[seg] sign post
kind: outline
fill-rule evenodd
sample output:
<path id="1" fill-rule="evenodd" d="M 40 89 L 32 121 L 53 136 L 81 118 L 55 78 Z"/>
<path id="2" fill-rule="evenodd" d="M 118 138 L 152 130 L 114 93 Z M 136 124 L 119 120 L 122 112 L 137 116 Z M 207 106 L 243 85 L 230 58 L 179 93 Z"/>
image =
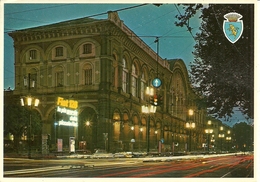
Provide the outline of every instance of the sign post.
<path id="1" fill-rule="evenodd" d="M 75 137 L 70 137 L 69 140 L 69 149 L 70 153 L 75 153 Z"/>
<path id="2" fill-rule="evenodd" d="M 57 150 L 58 152 L 62 152 L 63 148 L 62 150 L 63 147 L 63 145 L 62 141 L 63 143 L 62 139 L 57 139 Z"/>

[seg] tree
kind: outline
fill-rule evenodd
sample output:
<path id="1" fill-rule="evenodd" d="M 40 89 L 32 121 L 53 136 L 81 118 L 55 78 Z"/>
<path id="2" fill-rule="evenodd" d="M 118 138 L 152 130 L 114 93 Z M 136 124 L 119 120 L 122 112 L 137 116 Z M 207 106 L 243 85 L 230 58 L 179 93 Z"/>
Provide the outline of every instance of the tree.
<path id="1" fill-rule="evenodd" d="M 237 148 L 237 150 L 241 150 L 242 151 L 246 148 L 248 150 L 253 150 L 253 142 L 254 130 L 253 126 L 246 124 L 248 123 L 242 122 L 240 123 L 238 123 L 233 126 L 234 137 L 233 141 L 235 141 L 234 145 L 235 144 Z"/>
<path id="2" fill-rule="evenodd" d="M 196 43 L 194 47 L 194 61 L 191 65 L 191 80 L 194 86 L 195 91 L 202 96 L 210 109 L 208 114 L 213 114 L 217 117 L 224 117 L 232 115 L 234 107 L 239 107 L 242 113 L 253 119 L 254 91 L 254 10 L 254 4 L 210 4 L 206 6 L 192 4 L 190 5 L 183 5 L 185 13 L 184 15 L 177 15 L 178 21 L 174 23 L 178 26 L 186 26 L 189 30 L 193 29 L 189 25 L 189 20 L 201 9 L 201 20 L 200 31 L 195 36 Z M 223 30 L 224 15 L 231 12 L 237 12 L 243 16 L 243 34 L 237 42 L 233 44 L 226 39 Z"/>
<path id="3" fill-rule="evenodd" d="M 4 135 L 11 134 L 14 136 L 14 148 L 17 153 L 19 149 L 19 147 L 18 149 L 19 143 L 23 134 L 27 135 L 30 124 L 30 115 L 31 117 L 31 134 L 35 134 L 39 135 L 41 132 L 42 123 L 41 122 L 41 118 L 39 114 L 36 110 L 30 109 L 26 107 L 23 107 L 19 105 L 19 98 L 15 96 L 10 92 L 11 93 L 6 94 L 5 92 L 4 103 Z"/>

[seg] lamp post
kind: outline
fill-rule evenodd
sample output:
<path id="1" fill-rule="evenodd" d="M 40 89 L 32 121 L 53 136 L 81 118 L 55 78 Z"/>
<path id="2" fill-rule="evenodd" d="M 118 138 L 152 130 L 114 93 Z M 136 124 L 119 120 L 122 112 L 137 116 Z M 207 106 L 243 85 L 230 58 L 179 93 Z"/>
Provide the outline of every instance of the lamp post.
<path id="1" fill-rule="evenodd" d="M 222 133 L 223 129 L 223 126 L 220 127 L 220 132 L 218 136 L 219 137 L 221 141 L 220 147 L 221 153 L 222 151 L 222 139 L 226 136 Z"/>
<path id="2" fill-rule="evenodd" d="M 212 125 L 211 120 L 208 120 L 207 124 L 209 128 L 207 129 L 205 129 L 205 133 L 207 134 L 207 149 L 209 153 L 209 137 L 212 132 L 213 134 L 213 129 L 210 129 L 211 123 Z"/>
<path id="3" fill-rule="evenodd" d="M 190 153 L 191 149 L 191 129 L 194 129 L 195 127 L 195 123 L 193 122 L 187 122 L 186 124 L 186 128 L 190 129 L 189 130 L 189 145 L 188 150 Z"/>
<path id="4" fill-rule="evenodd" d="M 139 152 L 140 150 L 141 141 L 141 137 L 143 130 L 143 129 L 144 128 L 140 127 L 139 134 Z"/>
<path id="5" fill-rule="evenodd" d="M 189 122 L 186 123 L 186 128 L 190 129 L 189 130 L 189 143 L 188 150 L 190 153 L 191 149 L 191 129 L 194 129 L 195 128 L 195 124 L 196 123 L 192 122 L 191 117 L 193 116 L 194 112 L 192 109 L 189 109 L 188 113 L 189 117 Z"/>
<path id="6" fill-rule="evenodd" d="M 209 153 L 209 137 L 212 132 L 213 134 L 213 129 L 205 129 L 205 133 L 207 134 L 207 149 Z"/>
<path id="7" fill-rule="evenodd" d="M 21 103 L 21 106 L 28 106 L 30 109 L 30 117 L 29 126 L 26 128 L 29 128 L 28 133 L 28 138 L 27 136 L 28 144 L 28 157 L 30 160 L 31 156 L 31 116 L 32 106 L 37 107 L 38 107 L 40 101 L 39 100 L 39 99 L 31 97 L 32 96 L 27 96 L 29 97 L 22 98 L 20 99 Z"/>
<path id="8" fill-rule="evenodd" d="M 231 133 L 229 129 L 227 132 L 226 142 L 227 140 L 228 148 L 228 152 L 229 150 L 229 144 L 231 140 L 230 133 Z"/>
<path id="9" fill-rule="evenodd" d="M 231 141 L 231 137 L 226 137 L 226 139 L 228 146 L 228 153 L 229 151 L 229 142 Z"/>
<path id="10" fill-rule="evenodd" d="M 150 143 L 150 115 L 151 113 L 155 113 L 156 111 L 156 106 L 149 104 L 151 105 L 145 104 L 147 105 L 143 105 L 141 109 L 142 111 L 142 113 L 147 114 L 148 114 L 147 129 L 147 154 L 149 153 Z M 150 98 L 150 96 L 154 96 L 154 89 L 149 87 L 147 87 L 146 90 L 146 96 L 147 94 Z"/>
<path id="11" fill-rule="evenodd" d="M 220 148 L 222 152 L 222 139 L 226 136 L 223 134 L 219 134 L 218 136 L 221 140 L 221 148 Z"/>
<path id="12" fill-rule="evenodd" d="M 156 129 L 154 133 L 155 133 L 155 145 L 157 142 L 157 137 L 158 131 Z"/>

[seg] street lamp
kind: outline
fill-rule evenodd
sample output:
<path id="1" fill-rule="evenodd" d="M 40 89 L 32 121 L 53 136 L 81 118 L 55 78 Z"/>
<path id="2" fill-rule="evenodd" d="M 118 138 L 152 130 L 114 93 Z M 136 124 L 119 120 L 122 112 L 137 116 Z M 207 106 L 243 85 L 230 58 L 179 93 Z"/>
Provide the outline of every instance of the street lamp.
<path id="1" fill-rule="evenodd" d="M 231 141 L 231 137 L 226 137 L 226 140 L 228 144 L 228 152 L 229 150 L 229 142 Z"/>
<path id="2" fill-rule="evenodd" d="M 229 129 L 227 132 L 228 137 L 227 135 L 226 139 L 228 146 L 228 152 L 229 150 L 229 143 L 231 140 L 230 133 L 231 133 Z"/>
<path id="3" fill-rule="evenodd" d="M 221 140 L 220 148 L 222 152 L 222 139 L 226 136 L 222 133 L 223 129 L 223 126 L 220 127 L 220 132 L 218 136 Z"/>
<path id="4" fill-rule="evenodd" d="M 210 128 L 206 129 L 205 128 L 205 132 L 207 135 L 207 141 L 208 153 L 209 151 L 209 138 L 210 134 L 214 133 L 213 132 L 213 129 L 208 129 Z M 207 126 L 211 126 L 212 122 L 211 124 L 211 120 L 208 120 L 207 124 L 209 125 Z"/>
<path id="5" fill-rule="evenodd" d="M 189 145 L 188 150 L 190 153 L 191 149 L 191 129 L 194 129 L 195 127 L 195 123 L 191 121 L 193 120 L 191 119 L 194 113 L 195 112 L 191 109 L 188 110 L 189 120 L 186 124 L 186 128 L 190 129 L 189 130 Z"/>
<path id="6" fill-rule="evenodd" d="M 157 137 L 158 131 L 156 129 L 154 133 L 155 133 L 155 146 L 157 146 Z"/>
<path id="7" fill-rule="evenodd" d="M 143 128 L 141 126 L 140 128 L 139 132 L 140 130 L 139 135 L 139 150 L 140 152 L 141 141 L 141 137 L 143 130 Z"/>
<path id="8" fill-rule="evenodd" d="M 189 146 L 188 150 L 190 153 L 191 149 L 191 129 L 194 129 L 195 127 L 195 123 L 193 122 L 187 122 L 186 124 L 186 128 L 190 129 L 189 130 Z"/>
<path id="9" fill-rule="evenodd" d="M 32 106 L 37 107 L 38 107 L 40 101 L 39 100 L 39 99 L 31 97 L 32 96 L 27 96 L 29 97 L 22 98 L 20 99 L 21 103 L 21 106 L 28 106 L 30 109 L 30 119 L 28 129 L 29 127 L 28 136 L 28 157 L 30 160 L 31 156 L 31 116 Z"/>
<path id="10" fill-rule="evenodd" d="M 147 114 L 148 114 L 147 129 L 147 154 L 149 153 L 150 143 L 150 115 L 151 113 L 155 113 L 156 111 L 156 106 L 149 104 L 151 105 L 145 104 L 147 105 L 143 105 L 141 109 L 142 111 L 142 113 Z M 146 90 L 146 95 L 150 96 L 149 97 L 154 95 L 154 89 L 149 87 L 147 87 Z"/>
<path id="11" fill-rule="evenodd" d="M 212 132 L 213 134 L 213 129 L 205 129 L 205 133 L 207 134 L 207 142 L 208 152 L 209 150 L 209 137 Z"/>
<path id="12" fill-rule="evenodd" d="M 218 136 L 221 140 L 221 152 L 222 150 L 222 139 L 226 136 L 223 134 L 219 134 Z"/>

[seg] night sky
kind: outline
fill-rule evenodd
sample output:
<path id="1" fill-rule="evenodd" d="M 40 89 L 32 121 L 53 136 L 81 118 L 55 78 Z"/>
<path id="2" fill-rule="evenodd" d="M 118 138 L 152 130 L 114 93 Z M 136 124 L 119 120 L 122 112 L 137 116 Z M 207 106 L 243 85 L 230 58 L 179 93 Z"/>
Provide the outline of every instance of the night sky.
<path id="1" fill-rule="evenodd" d="M 176 20 L 175 16 L 178 14 L 178 10 L 174 4 L 164 4 L 159 7 L 151 4 L 140 6 L 142 4 L 6 4 L 4 6 L 4 89 L 9 87 L 14 88 L 14 68 L 13 63 L 14 63 L 13 40 L 7 33 L 12 31 L 45 25 L 73 19 L 92 16 L 90 18 L 101 19 L 107 19 L 107 11 L 114 11 L 118 10 L 119 18 L 124 21 L 124 24 L 128 27 L 148 45 L 156 52 L 157 48 L 154 42 L 157 36 L 159 37 L 159 57 L 170 59 L 181 58 L 186 63 L 188 70 L 190 64 L 193 60 L 192 52 L 195 41 L 185 27 L 182 28 L 176 27 L 174 23 Z M 190 25 L 192 26 L 194 36 L 198 29 L 200 23 L 197 17 L 190 21 Z M 177 8 L 182 11 L 180 7 Z"/>
<path id="2" fill-rule="evenodd" d="M 36 27 L 84 17 L 89 17 L 97 19 L 107 19 L 108 15 L 107 14 L 108 11 L 117 11 L 120 18 L 128 28 L 129 28 L 156 52 L 157 48 L 155 41 L 157 36 L 159 38 L 159 56 L 164 59 L 182 59 L 185 63 L 189 71 L 190 67 L 190 63 L 193 62 L 193 56 L 192 52 L 195 41 L 186 27 L 176 27 L 174 23 L 176 20 L 175 16 L 183 12 L 182 7 L 178 7 L 174 4 L 164 4 L 160 6 L 156 6 L 152 4 L 127 4 L 123 3 L 119 4 L 56 4 L 48 4 L 44 3 L 40 4 L 29 4 L 7 3 L 3 3 L 4 27 L 3 25 L 4 37 L 3 45 L 4 49 L 4 67 L 3 74 L 4 82 L 2 83 L 4 89 L 10 88 L 14 90 L 14 57 L 13 40 L 8 34 L 8 32 L 34 27 Z M 191 19 L 189 23 L 192 28 L 192 34 L 195 35 L 199 30 L 200 22 L 198 14 L 196 17 Z M 232 125 L 239 121 L 245 120 L 243 116 L 238 112 L 236 112 L 230 123 L 226 124 Z"/>

